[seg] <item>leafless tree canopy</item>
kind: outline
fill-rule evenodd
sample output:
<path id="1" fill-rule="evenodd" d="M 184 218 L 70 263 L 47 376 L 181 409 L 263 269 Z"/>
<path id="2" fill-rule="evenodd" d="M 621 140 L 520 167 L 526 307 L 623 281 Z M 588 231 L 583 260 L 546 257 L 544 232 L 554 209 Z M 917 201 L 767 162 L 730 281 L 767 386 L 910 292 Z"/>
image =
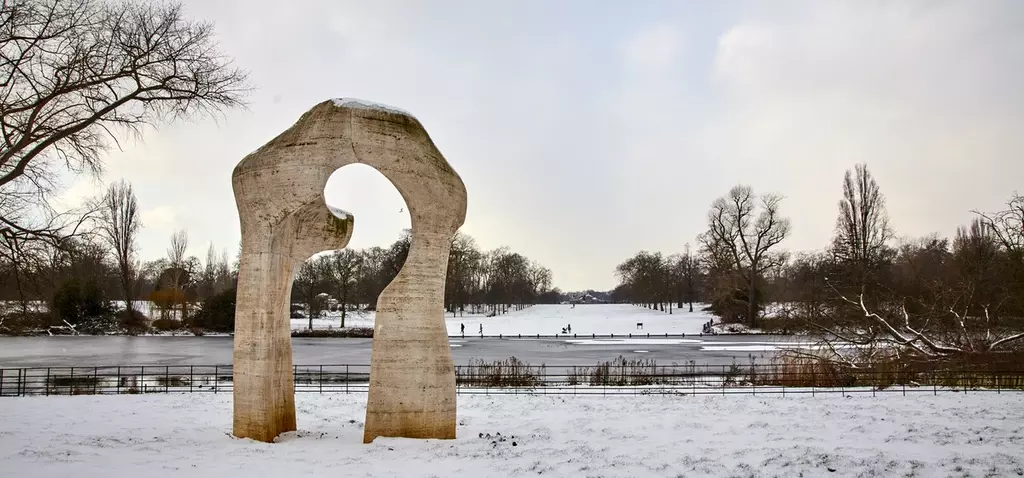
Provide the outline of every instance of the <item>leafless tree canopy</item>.
<path id="1" fill-rule="evenodd" d="M 843 183 L 843 198 L 840 202 L 835 235 L 833 242 L 832 251 L 838 261 L 848 266 L 853 281 L 859 286 L 865 282 L 873 269 L 877 267 L 885 250 L 887 242 L 893 237 L 885 207 L 885 199 L 870 172 L 865 164 L 857 164 L 853 172 L 847 170 Z"/>
<path id="2" fill-rule="evenodd" d="M 57 235 L 68 222 L 53 218 L 54 212 L 46 207 L 48 196 L 60 186 L 55 179 L 59 171 L 98 173 L 102 169 L 101 154 L 123 134 L 139 134 L 144 126 L 241 105 L 247 89 L 245 73 L 238 69 L 217 49 L 211 24 L 185 20 L 180 4 L 134 0 L 0 0 L 0 195 L 0 229 L 7 241 Z"/>
<path id="3" fill-rule="evenodd" d="M 682 255 L 678 259 L 676 263 L 676 267 L 678 271 L 678 282 L 685 298 L 685 302 L 689 304 L 689 312 L 693 312 L 693 303 L 696 299 L 698 285 L 701 279 L 702 271 L 699 259 L 692 252 L 689 244 L 687 244 Z M 678 307 L 682 307 L 682 302 L 680 302 Z"/>
<path id="4" fill-rule="evenodd" d="M 1024 261 L 1024 195 L 1015 192 L 1003 210 L 993 213 L 975 212 L 982 218 L 982 224 L 986 227 L 988 232 L 995 236 L 1001 246 L 1011 253 L 1017 260 Z"/>
<path id="5" fill-rule="evenodd" d="M 333 287 L 337 294 L 338 305 L 341 312 L 341 327 L 344 327 L 348 308 L 354 298 L 357 281 L 360 276 L 363 262 L 363 257 L 359 252 L 352 249 L 346 249 L 334 252 L 330 259 L 330 268 L 327 272 Z"/>
<path id="6" fill-rule="evenodd" d="M 775 252 L 773 248 L 781 243 L 789 234 L 790 224 L 788 219 L 781 216 L 780 209 L 782 196 L 769 194 L 758 197 L 750 186 L 739 185 L 731 189 L 729 194 L 714 201 L 708 215 L 708 231 L 699 237 L 706 253 L 713 257 L 719 267 L 728 267 L 739 276 L 746 287 L 747 319 L 751 325 L 755 324 L 758 312 L 756 285 L 758 279 L 767 271 L 784 263 L 787 256 Z"/>
<path id="7" fill-rule="evenodd" d="M 102 212 L 102 220 L 99 230 L 110 247 L 115 258 L 126 303 L 126 310 L 130 312 L 135 311 L 132 307 L 134 296 L 134 281 L 137 270 L 135 258 L 137 236 L 141 226 L 137 201 L 131 184 L 122 180 L 109 186 L 103 201 Z"/>
<path id="8" fill-rule="evenodd" d="M 170 266 L 173 291 L 181 291 L 183 288 L 182 280 L 186 275 L 186 252 L 188 245 L 188 236 L 187 231 L 182 229 L 174 232 L 171 237 L 171 246 L 167 250 L 167 258 Z M 182 304 L 182 313 L 181 317 L 184 318 L 186 313 L 184 301 Z"/>
<path id="9" fill-rule="evenodd" d="M 184 262 L 186 252 L 188 245 L 188 235 L 186 230 L 176 230 L 171 237 L 171 245 L 167 252 L 168 259 L 172 267 L 180 267 Z"/>
<path id="10" fill-rule="evenodd" d="M 617 266 L 615 272 L 621 283 L 628 290 L 620 290 L 620 293 L 635 303 L 649 307 L 656 307 L 670 300 L 671 285 L 668 263 L 661 253 L 655 252 L 641 251 Z"/>

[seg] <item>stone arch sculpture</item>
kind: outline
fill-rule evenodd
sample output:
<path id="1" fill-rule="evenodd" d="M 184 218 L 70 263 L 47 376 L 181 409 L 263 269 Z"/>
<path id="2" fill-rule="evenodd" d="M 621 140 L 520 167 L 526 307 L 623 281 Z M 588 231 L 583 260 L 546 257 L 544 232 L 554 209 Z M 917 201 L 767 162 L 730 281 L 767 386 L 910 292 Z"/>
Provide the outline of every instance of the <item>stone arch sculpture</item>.
<path id="1" fill-rule="evenodd" d="M 283 432 L 296 430 L 289 311 L 292 280 L 301 263 L 318 252 L 346 247 L 353 231 L 354 217 L 325 205 L 323 191 L 330 174 L 349 163 L 364 163 L 379 171 L 394 184 L 406 202 L 411 217 L 412 243 L 404 267 L 379 296 L 372 345 L 370 381 L 363 442 L 382 436 L 421 438 L 454 438 L 456 429 L 455 376 L 443 313 L 445 276 L 452 237 L 466 219 L 466 186 L 437 149 L 418 119 L 399 109 L 352 99 L 338 99 L 322 102 L 301 116 L 294 125 L 242 160 L 233 171 L 232 182 L 241 225 L 242 245 L 238 280 L 233 369 L 233 435 L 268 442 Z"/>

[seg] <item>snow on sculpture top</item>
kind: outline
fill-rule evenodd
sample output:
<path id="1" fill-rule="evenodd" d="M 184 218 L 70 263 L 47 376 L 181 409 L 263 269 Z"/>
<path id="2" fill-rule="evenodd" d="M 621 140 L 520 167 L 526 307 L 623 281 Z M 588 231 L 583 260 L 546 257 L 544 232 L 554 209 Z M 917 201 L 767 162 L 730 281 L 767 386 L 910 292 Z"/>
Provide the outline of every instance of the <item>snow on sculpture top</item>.
<path id="1" fill-rule="evenodd" d="M 355 98 L 336 98 L 331 100 L 334 105 L 338 107 L 344 107 L 379 110 L 404 115 L 415 118 L 411 113 L 403 109 L 388 105 L 364 100 Z"/>
<path id="2" fill-rule="evenodd" d="M 344 220 L 350 217 L 353 217 L 352 213 L 347 211 L 328 204 L 327 207 L 330 213 L 336 217 L 336 218 Z"/>

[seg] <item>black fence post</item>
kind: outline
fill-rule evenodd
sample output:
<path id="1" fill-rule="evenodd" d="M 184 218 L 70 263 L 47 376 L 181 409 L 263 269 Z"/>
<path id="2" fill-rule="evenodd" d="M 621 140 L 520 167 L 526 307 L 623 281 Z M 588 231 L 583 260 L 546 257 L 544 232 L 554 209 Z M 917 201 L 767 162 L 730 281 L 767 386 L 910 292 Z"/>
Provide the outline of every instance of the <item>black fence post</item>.
<path id="1" fill-rule="evenodd" d="M 50 367 L 47 367 L 46 381 L 45 384 L 45 395 L 47 396 L 49 395 L 50 387 Z"/>
<path id="2" fill-rule="evenodd" d="M 167 393 L 169 392 L 169 366 L 165 366 L 165 388 L 164 392 Z"/>
<path id="3" fill-rule="evenodd" d="M 189 375 L 189 393 L 193 392 L 194 374 L 194 366 L 190 364 Z"/>
<path id="4" fill-rule="evenodd" d="M 121 366 L 117 366 L 116 373 L 116 383 L 115 390 L 118 395 L 121 394 L 120 387 L 121 389 Z"/>
<path id="5" fill-rule="evenodd" d="M 93 384 L 92 389 L 92 393 L 93 395 L 97 394 L 98 372 L 98 366 L 94 366 Z"/>
<path id="6" fill-rule="evenodd" d="M 69 395 L 72 395 L 74 391 L 74 368 L 73 365 L 70 369 L 69 388 Z"/>
<path id="7" fill-rule="evenodd" d="M 5 369 L 1 368 L 0 369 L 0 396 L 3 396 L 3 388 L 5 372 Z M 19 378 L 20 380 L 20 375 Z"/>
<path id="8" fill-rule="evenodd" d="M 215 365 L 214 376 L 214 391 L 215 395 L 218 391 L 219 381 L 219 366 Z"/>
<path id="9" fill-rule="evenodd" d="M 349 366 L 347 363 L 345 366 L 345 393 L 348 394 L 349 392 L 349 385 L 350 379 L 349 370 Z"/>
<path id="10" fill-rule="evenodd" d="M 322 394 L 323 392 L 323 367 L 322 363 L 319 367 L 319 371 L 318 384 L 319 393 Z"/>

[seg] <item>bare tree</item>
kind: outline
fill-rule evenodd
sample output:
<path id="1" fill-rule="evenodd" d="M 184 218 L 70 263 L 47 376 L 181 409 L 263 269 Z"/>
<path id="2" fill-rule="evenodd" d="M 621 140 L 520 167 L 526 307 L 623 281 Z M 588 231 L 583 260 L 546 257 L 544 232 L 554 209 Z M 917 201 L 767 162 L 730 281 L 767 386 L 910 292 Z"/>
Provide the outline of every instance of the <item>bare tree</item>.
<path id="1" fill-rule="evenodd" d="M 299 268 L 293 281 L 293 293 L 300 300 L 307 305 L 309 330 L 313 329 L 313 320 L 321 317 L 325 305 L 324 296 L 331 266 L 328 262 L 332 258 L 325 256 L 317 258 L 312 258 L 304 262 Z"/>
<path id="2" fill-rule="evenodd" d="M 1017 261 L 1024 261 L 1024 195 L 1015 192 L 1008 201 L 1006 209 L 993 213 L 974 212 L 980 216 L 983 223 L 987 228 L 986 232 L 994 235 L 1000 245 Z"/>
<path id="3" fill-rule="evenodd" d="M 1001 283 L 1000 287 L 1005 289 L 1009 292 L 1006 303 L 1002 304 L 1007 309 L 1002 312 L 1010 312 L 1020 317 L 1024 314 L 1024 195 L 1015 192 L 1007 202 L 1005 209 L 992 213 L 973 212 L 979 215 L 981 232 L 999 248 L 1000 259 L 983 267 L 989 267 L 984 274 Z M 997 264 L 1001 265 L 999 273 L 993 270 Z"/>
<path id="4" fill-rule="evenodd" d="M 76 224 L 50 209 L 48 199 L 57 190 L 60 171 L 100 173 L 102 153 L 124 133 L 140 134 L 145 125 L 211 113 L 242 105 L 247 89 L 245 72 L 235 68 L 216 46 L 212 23 L 185 20 L 179 2 L 83 0 L 3 0 L 0 4 L 0 237 L 21 235 L 23 240 L 50 239 L 65 234 L 65 228 Z"/>
<path id="5" fill-rule="evenodd" d="M 112 250 L 117 264 L 121 286 L 124 294 L 126 307 L 126 319 L 130 324 L 134 324 L 136 315 L 134 308 L 134 284 L 137 271 L 137 265 L 135 257 L 137 236 L 141 226 L 137 201 L 131 184 L 122 180 L 110 185 L 103 199 L 102 216 L 100 231 Z"/>
<path id="6" fill-rule="evenodd" d="M 671 283 L 670 273 L 668 263 L 659 252 L 641 251 L 617 266 L 615 271 L 626 294 L 633 303 L 653 309 L 664 308 L 664 302 L 671 299 L 669 292 Z"/>
<path id="7" fill-rule="evenodd" d="M 701 275 L 701 268 L 700 261 L 691 251 L 690 245 L 686 244 L 684 252 L 678 259 L 677 268 L 678 266 L 680 284 L 682 288 L 685 300 L 688 304 L 689 308 L 689 312 L 693 313 L 693 303 L 697 293 L 697 289 Z"/>
<path id="8" fill-rule="evenodd" d="M 540 295 L 550 290 L 553 282 L 553 275 L 551 270 L 535 262 L 530 261 L 529 272 L 529 282 L 532 287 L 532 292 L 535 297 Z"/>
<path id="9" fill-rule="evenodd" d="M 839 210 L 832 250 L 838 262 L 846 265 L 857 287 L 864 285 L 872 273 L 880 264 L 887 242 L 893 237 L 885 207 L 885 199 L 870 172 L 865 164 L 857 164 L 853 171 L 847 170 L 843 182 L 843 198 L 839 203 Z"/>
<path id="10" fill-rule="evenodd" d="M 337 294 L 338 305 L 341 311 L 341 327 L 344 328 L 348 308 L 355 295 L 356 284 L 359 276 L 363 261 L 362 254 L 358 251 L 349 248 L 333 252 L 328 267 L 328 275 Z"/>
<path id="11" fill-rule="evenodd" d="M 784 240 L 789 232 L 790 224 L 787 218 L 781 217 L 780 208 L 782 196 L 769 194 L 758 197 L 749 186 L 740 185 L 732 188 L 729 194 L 716 200 L 708 214 L 708 231 L 699 237 L 706 250 L 713 251 L 718 260 L 726 260 L 747 287 L 747 319 L 752 327 L 756 325 L 758 307 L 756 283 L 758 278 L 766 271 L 783 263 L 786 256 L 773 253 L 772 249 Z"/>
<path id="12" fill-rule="evenodd" d="M 180 320 L 186 320 L 186 307 L 182 285 L 182 281 L 185 276 L 186 268 L 186 252 L 188 245 L 188 236 L 187 231 L 182 229 L 174 232 L 171 237 L 171 246 L 167 250 L 167 256 L 169 264 L 170 275 L 172 282 L 172 290 L 175 296 L 181 293 L 181 311 Z"/>

